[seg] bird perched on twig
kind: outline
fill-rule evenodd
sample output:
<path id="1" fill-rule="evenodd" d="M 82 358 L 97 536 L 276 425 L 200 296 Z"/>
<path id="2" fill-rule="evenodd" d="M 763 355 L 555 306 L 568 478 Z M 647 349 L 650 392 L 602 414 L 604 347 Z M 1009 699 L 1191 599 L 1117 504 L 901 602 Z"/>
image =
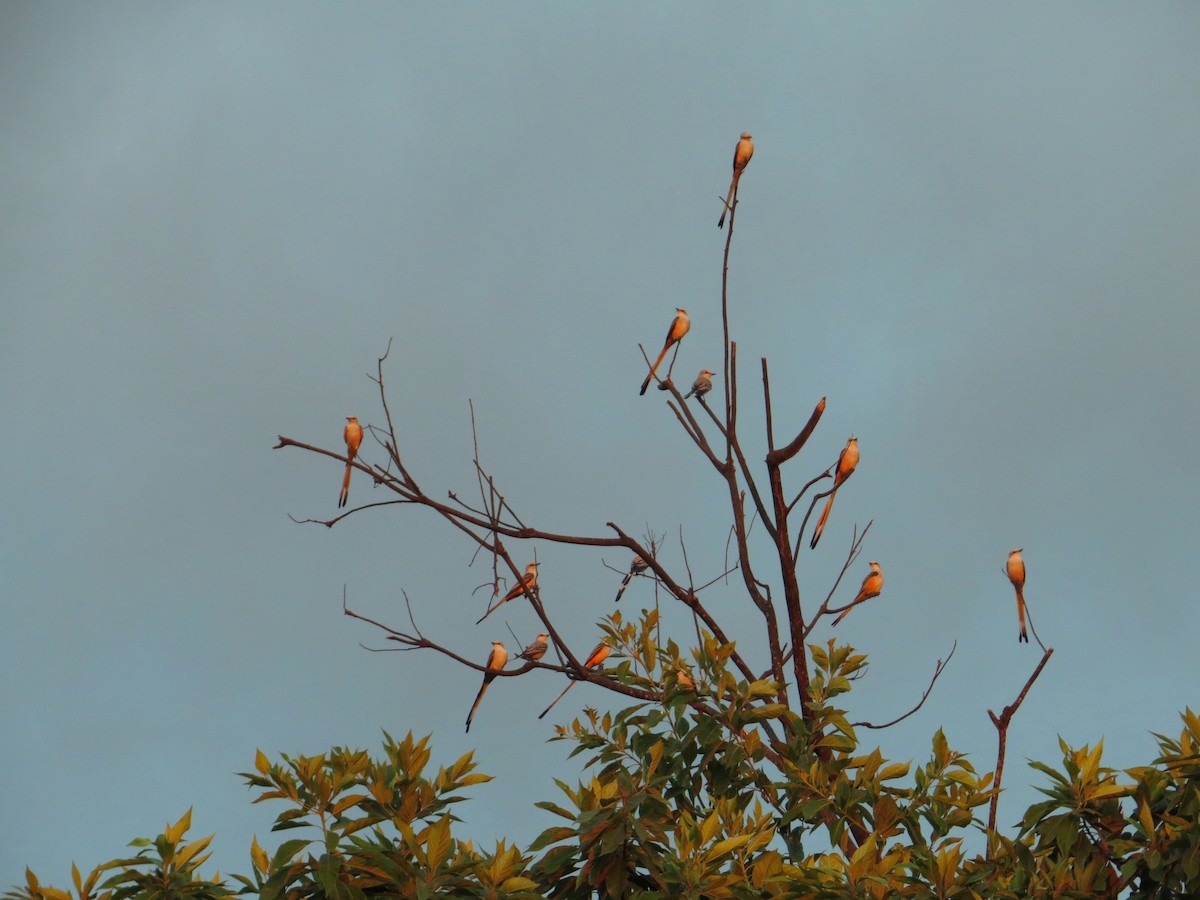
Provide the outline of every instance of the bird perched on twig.
<path id="1" fill-rule="evenodd" d="M 539 660 L 545 655 L 548 649 L 548 633 L 543 632 L 538 634 L 534 641 L 527 646 L 519 655 L 518 658 L 531 662 Z"/>
<path id="2" fill-rule="evenodd" d="M 859 451 L 856 437 L 851 436 L 840 454 L 835 468 L 834 479 L 834 484 L 830 492 L 825 506 L 813 534 L 810 544 L 810 549 L 815 549 L 824 530 L 837 492 L 840 487 L 853 473 L 859 460 Z"/>
<path id="3" fill-rule="evenodd" d="M 1015 549 L 1010 552 L 1006 565 L 1006 572 L 1015 590 L 1019 622 L 1019 642 L 1029 642 L 1026 626 L 1026 609 L 1023 591 L 1026 575 L 1025 565 L 1021 554 L 1023 549 Z"/>
<path id="4" fill-rule="evenodd" d="M 517 584 L 497 603 L 493 606 L 478 620 L 476 624 L 480 623 L 507 602 L 526 593 L 537 586 L 537 578 L 539 563 L 534 562 L 527 565 L 525 573 Z"/>
<path id="5" fill-rule="evenodd" d="M 872 561 L 870 565 L 870 570 L 863 580 L 860 590 L 854 599 L 831 624 L 835 627 L 856 605 L 880 595 L 883 584 L 883 574 L 878 562 Z"/>
<path id="6" fill-rule="evenodd" d="M 622 582 L 619 589 L 614 602 L 619 602 L 632 578 L 643 573 L 649 568 L 649 564 L 639 555 L 635 554 L 629 569 Z"/>
<path id="7" fill-rule="evenodd" d="M 753 155 L 754 147 L 750 132 L 743 132 L 735 149 L 735 154 L 733 160 L 733 174 L 728 196 L 725 202 L 724 208 L 718 223 L 718 227 L 722 228 L 725 220 L 726 214 L 731 211 L 731 205 L 736 192 L 740 176 Z"/>
<path id="8" fill-rule="evenodd" d="M 644 395 L 659 365 L 671 347 L 679 342 L 690 329 L 690 319 L 686 311 L 682 308 L 676 308 L 676 316 L 669 329 L 662 350 L 652 366 L 640 388 L 640 395 Z"/>
<path id="9" fill-rule="evenodd" d="M 711 380 L 715 373 L 710 370 L 705 369 L 700 371 L 698 376 L 693 383 L 690 391 L 686 394 L 684 400 L 693 397 L 701 398 L 712 390 L 713 385 Z"/>
<path id="10" fill-rule="evenodd" d="M 593 650 L 584 663 L 584 669 L 594 669 L 604 662 L 611 653 L 611 649 L 605 641 L 601 641 Z M 567 686 L 543 712 L 539 715 L 539 719 L 544 718 L 557 703 L 578 681 L 572 679 Z"/>
<path id="11" fill-rule="evenodd" d="M 363 439 L 363 429 L 355 416 L 349 416 L 344 431 L 344 439 L 347 449 L 347 462 L 339 498 L 338 507 L 343 509 L 347 504 L 353 462 Z"/>
<path id="12" fill-rule="evenodd" d="M 485 668 L 486 669 L 483 682 L 472 706 L 466 721 L 466 732 L 469 732 L 474 715 L 487 688 L 496 677 L 496 673 L 502 670 L 507 663 L 508 655 L 502 642 L 494 641 Z"/>

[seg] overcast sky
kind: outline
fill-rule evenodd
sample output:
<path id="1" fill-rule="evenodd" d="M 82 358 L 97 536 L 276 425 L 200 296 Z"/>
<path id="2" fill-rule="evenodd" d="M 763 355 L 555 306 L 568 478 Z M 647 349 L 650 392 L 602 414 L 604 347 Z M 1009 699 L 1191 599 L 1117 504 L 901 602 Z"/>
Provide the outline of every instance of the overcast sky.
<path id="1" fill-rule="evenodd" d="M 459 808 L 461 836 L 529 842 L 551 820 L 532 806 L 580 774 L 551 725 L 612 697 L 581 686 L 544 722 L 535 717 L 561 684 L 544 673 L 494 684 L 467 736 L 461 726 L 479 677 L 433 655 L 365 653 L 378 635 L 341 615 L 343 588 L 353 609 L 402 625 L 404 589 L 428 634 L 483 662 L 493 638 L 532 637 L 537 623 L 520 603 L 476 628 L 489 571 L 457 533 L 414 507 L 367 511 L 330 530 L 288 519 L 333 516 L 341 473 L 330 459 L 272 447 L 278 433 L 339 450 L 344 416 L 382 421 L 371 371 L 392 339 L 385 372 L 408 466 L 433 495 L 474 489 L 469 402 L 473 400 L 483 461 L 525 520 L 551 530 L 605 535 L 605 521 L 668 535 L 662 559 L 682 571 L 681 530 L 698 583 L 721 572 L 729 518 L 721 487 L 655 391 L 640 399 L 641 343 L 656 349 L 677 305 L 693 315 L 676 374 L 720 367 L 721 202 L 738 133 L 751 130 L 758 148 L 742 182 L 730 275 L 731 321 L 742 359 L 743 433 L 761 459 L 758 358 L 769 357 L 777 433 L 795 431 L 823 395 L 829 404 L 817 434 L 786 474 L 795 488 L 832 463 L 851 432 L 863 454 L 817 551 L 802 556 L 805 602 L 823 599 L 857 525 L 875 523 L 841 594 L 849 599 L 872 558 L 886 571 L 885 594 L 837 629 L 873 660 L 849 699 L 850 719 L 885 720 L 910 707 L 956 640 L 952 666 L 922 711 L 891 731 L 859 734 L 893 758 L 924 760 L 937 727 L 982 770 L 995 765 L 995 733 L 986 715 L 1012 701 L 1040 654 L 1017 640 L 1006 554 L 1023 546 L 1035 624 L 1056 653 L 1012 725 L 1001 820 L 1013 824 L 1044 782 L 1024 761 L 1058 762 L 1057 736 L 1077 746 L 1104 739 L 1108 765 L 1149 763 L 1154 732 L 1178 732 L 1177 711 L 1198 704 L 1197 591 L 1185 575 L 1198 549 L 1200 194 L 1200 7 L 1194 4 L 557 4 L 13 3 L 0 4 L 0 408 L 7 429 L 0 469 L 3 600 L 0 623 L 0 885 L 21 881 L 24 865 L 65 886 L 73 859 L 86 871 L 194 806 L 194 835 L 216 832 L 214 866 L 245 873 L 251 834 L 270 847 L 275 806 L 255 805 L 236 772 L 252 769 L 255 752 L 320 753 L 336 744 L 378 751 L 382 732 L 433 734 L 434 765 L 475 749 L 481 770 L 499 776 Z M 537 543 L 543 597 L 579 653 L 592 647 L 619 580 L 596 554 Z M 752 659 L 762 655 L 744 595 L 731 585 L 706 596 Z M 621 606 L 627 613 L 654 602 L 651 583 L 634 582 Z M 352 501 L 383 498 L 356 476 Z"/>

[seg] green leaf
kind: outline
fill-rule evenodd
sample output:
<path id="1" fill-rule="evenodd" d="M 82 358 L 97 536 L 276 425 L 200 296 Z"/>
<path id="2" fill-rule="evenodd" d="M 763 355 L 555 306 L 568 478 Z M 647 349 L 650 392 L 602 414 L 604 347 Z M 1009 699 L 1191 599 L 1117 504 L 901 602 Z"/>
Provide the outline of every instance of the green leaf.
<path id="1" fill-rule="evenodd" d="M 542 849 L 547 846 L 576 837 L 577 833 L 575 829 L 564 827 L 552 827 L 542 832 L 529 847 L 530 852 L 535 852 Z"/>
<path id="2" fill-rule="evenodd" d="M 538 883 L 524 876 L 513 876 L 503 881 L 500 886 L 501 890 L 510 893 L 520 891 L 535 891 L 539 887 Z"/>
<path id="3" fill-rule="evenodd" d="M 301 839 L 293 839 L 282 843 L 277 849 L 271 863 L 270 868 L 274 870 L 278 870 L 288 863 L 301 851 L 311 843 L 311 840 Z"/>
<path id="4" fill-rule="evenodd" d="M 338 875 L 341 869 L 341 860 L 335 855 L 326 853 L 321 856 L 318 862 L 317 873 L 317 879 L 326 894 L 335 897 L 339 895 L 339 886 Z"/>

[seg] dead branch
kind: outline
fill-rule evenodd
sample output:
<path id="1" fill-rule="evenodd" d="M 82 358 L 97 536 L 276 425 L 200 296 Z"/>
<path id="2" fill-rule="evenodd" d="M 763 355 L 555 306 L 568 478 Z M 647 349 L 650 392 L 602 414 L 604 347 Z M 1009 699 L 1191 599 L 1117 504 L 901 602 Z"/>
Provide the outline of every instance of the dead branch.
<path id="1" fill-rule="evenodd" d="M 957 646 L 957 641 L 955 641 L 951 650 L 944 661 L 939 658 L 936 664 L 935 671 L 926 689 L 915 706 L 902 715 L 888 722 L 880 724 L 873 724 L 865 721 L 852 723 L 852 727 L 861 727 L 871 729 L 882 729 L 890 727 L 902 721 L 920 710 L 931 693 L 936 682 L 953 656 Z"/>
<path id="2" fill-rule="evenodd" d="M 807 442 L 824 412 L 826 405 L 826 398 L 822 397 L 816 406 L 807 423 L 790 443 L 782 448 L 770 451 L 766 460 L 768 464 L 781 465 L 795 456 Z"/>
<path id="3" fill-rule="evenodd" d="M 1050 648 L 1045 650 L 1041 660 L 1021 690 L 1013 703 L 1004 707 L 999 718 L 989 707 L 988 714 L 998 733 L 998 753 L 994 786 L 989 810 L 988 829 L 988 854 L 992 852 L 996 830 L 996 823 L 998 804 L 1006 752 L 1007 732 L 1012 719 L 1034 683 L 1048 662 L 1054 650 Z"/>

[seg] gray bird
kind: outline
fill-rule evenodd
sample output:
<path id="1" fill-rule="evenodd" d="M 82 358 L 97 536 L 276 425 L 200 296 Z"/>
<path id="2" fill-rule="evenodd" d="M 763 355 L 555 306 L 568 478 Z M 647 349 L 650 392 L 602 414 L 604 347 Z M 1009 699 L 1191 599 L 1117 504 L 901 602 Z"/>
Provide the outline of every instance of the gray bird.
<path id="1" fill-rule="evenodd" d="M 699 375 L 695 380 L 688 394 L 685 395 L 685 399 L 695 396 L 702 397 L 712 390 L 713 385 L 711 380 L 715 373 L 709 370 L 705 369 L 700 371 Z"/>
<path id="2" fill-rule="evenodd" d="M 639 555 L 635 554 L 628 572 L 624 577 L 614 602 L 619 602 L 632 578 L 645 572 L 649 567 L 647 562 Z"/>

